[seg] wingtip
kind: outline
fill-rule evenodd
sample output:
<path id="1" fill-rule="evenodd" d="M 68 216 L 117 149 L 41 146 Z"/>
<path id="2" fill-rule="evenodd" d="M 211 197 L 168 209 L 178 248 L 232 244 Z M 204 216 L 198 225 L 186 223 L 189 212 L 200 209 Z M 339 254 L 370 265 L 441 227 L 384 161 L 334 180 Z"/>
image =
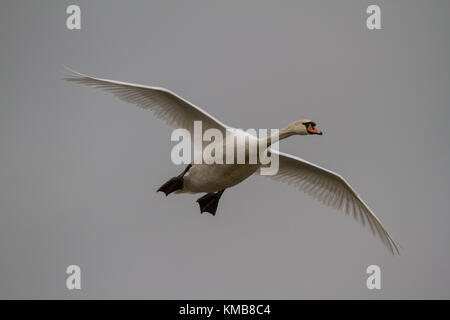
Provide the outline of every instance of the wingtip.
<path id="1" fill-rule="evenodd" d="M 75 79 L 73 78 L 87 77 L 86 75 L 79 72 L 65 65 L 62 65 L 63 69 L 64 69 L 62 73 L 63 73 L 63 80 L 67 80 L 69 81 Z"/>
<path id="2" fill-rule="evenodd" d="M 62 65 L 62 66 L 65 70 L 66 71 L 70 71 L 68 72 L 75 74 L 80 75 L 82 74 L 69 67 L 65 65 Z"/>
<path id="3" fill-rule="evenodd" d="M 395 256 L 400 256 L 400 249 L 403 249 L 403 247 L 393 239 L 392 238 L 388 233 L 387 236 L 389 243 L 389 247 L 392 255 Z"/>

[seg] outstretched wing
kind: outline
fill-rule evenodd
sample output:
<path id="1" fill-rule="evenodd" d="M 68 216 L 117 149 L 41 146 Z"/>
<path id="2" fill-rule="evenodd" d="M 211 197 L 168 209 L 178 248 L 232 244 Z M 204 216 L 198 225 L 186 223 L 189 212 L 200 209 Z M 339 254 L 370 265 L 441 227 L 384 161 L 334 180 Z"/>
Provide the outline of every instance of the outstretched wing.
<path id="1" fill-rule="evenodd" d="M 198 107 L 170 91 L 166 89 L 116 81 L 91 77 L 69 69 L 68 70 L 72 73 L 63 79 L 72 82 L 86 85 L 108 91 L 123 101 L 134 104 L 143 109 L 151 111 L 157 118 L 162 120 L 168 125 L 174 128 L 183 128 L 189 130 L 193 136 L 194 126 L 194 121 L 202 121 L 202 127 L 203 131 L 212 128 L 219 129 L 224 135 L 228 127 Z"/>
<path id="2" fill-rule="evenodd" d="M 368 225 L 374 235 L 378 236 L 393 255 L 399 254 L 398 246 L 385 229 L 380 221 L 350 185 L 339 175 L 333 172 L 313 164 L 300 158 L 273 150 L 270 151 L 279 153 L 279 169 L 277 175 L 267 176 L 275 180 L 287 183 L 310 195 L 316 199 L 327 205 L 343 211 L 348 215 L 352 214 L 355 219 L 360 221 L 363 226 Z"/>

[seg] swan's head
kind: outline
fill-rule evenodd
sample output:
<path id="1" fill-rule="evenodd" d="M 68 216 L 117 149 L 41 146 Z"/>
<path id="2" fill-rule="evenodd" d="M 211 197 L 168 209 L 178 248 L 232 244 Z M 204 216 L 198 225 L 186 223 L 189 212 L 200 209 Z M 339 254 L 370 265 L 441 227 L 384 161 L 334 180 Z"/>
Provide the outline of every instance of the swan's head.
<path id="1" fill-rule="evenodd" d="M 323 133 L 317 129 L 316 124 L 316 123 L 310 120 L 305 119 L 303 120 L 299 120 L 292 123 L 288 126 L 291 131 L 295 134 L 302 135 L 322 135 Z"/>

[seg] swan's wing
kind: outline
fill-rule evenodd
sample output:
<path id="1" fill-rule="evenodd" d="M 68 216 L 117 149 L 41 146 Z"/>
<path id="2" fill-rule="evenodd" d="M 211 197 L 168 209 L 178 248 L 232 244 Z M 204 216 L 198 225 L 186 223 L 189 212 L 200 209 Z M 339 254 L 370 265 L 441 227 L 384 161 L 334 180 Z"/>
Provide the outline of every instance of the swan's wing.
<path id="1" fill-rule="evenodd" d="M 183 128 L 189 130 L 193 135 L 194 121 L 202 121 L 202 127 L 203 131 L 212 128 L 219 129 L 224 135 L 228 127 L 198 107 L 170 91 L 166 89 L 116 81 L 91 77 L 66 68 L 72 73 L 64 78 L 65 80 L 98 88 L 108 91 L 123 101 L 134 104 L 143 109 L 147 110 L 151 110 L 154 115 L 173 128 Z"/>
<path id="2" fill-rule="evenodd" d="M 399 250 L 397 245 L 382 225 L 380 221 L 354 190 L 340 175 L 318 166 L 299 158 L 273 150 L 270 151 L 279 153 L 279 170 L 277 174 L 268 177 L 294 186 L 327 205 L 343 211 L 348 215 L 352 214 L 355 219 L 360 221 L 364 226 L 368 224 L 373 234 L 379 237 L 383 243 L 390 251 L 394 255 L 395 253 L 399 254 Z"/>

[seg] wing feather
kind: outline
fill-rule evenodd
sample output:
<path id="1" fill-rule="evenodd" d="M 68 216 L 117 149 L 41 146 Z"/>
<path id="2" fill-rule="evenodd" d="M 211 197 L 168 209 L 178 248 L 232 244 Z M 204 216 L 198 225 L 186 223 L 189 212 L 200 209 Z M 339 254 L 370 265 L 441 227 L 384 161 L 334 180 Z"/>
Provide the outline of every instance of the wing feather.
<path id="1" fill-rule="evenodd" d="M 272 176 L 266 176 L 275 180 L 287 183 L 310 195 L 325 204 L 343 211 L 348 215 L 352 215 L 354 219 L 358 221 L 364 226 L 368 225 L 373 235 L 377 236 L 393 255 L 399 254 L 399 247 L 392 238 L 375 215 L 350 185 L 339 175 L 326 169 L 320 167 L 300 158 L 296 157 L 273 150 L 270 151 L 279 153 L 279 170 L 277 174 Z"/>
<path id="2" fill-rule="evenodd" d="M 136 105 L 145 110 L 150 110 L 158 118 L 162 120 L 168 125 L 174 128 L 183 128 L 189 130 L 193 136 L 194 121 L 202 121 L 202 127 L 203 131 L 212 128 L 219 129 L 224 135 L 229 127 L 219 121 L 198 107 L 170 91 L 163 88 L 146 86 L 141 85 L 91 77 L 72 70 L 68 69 L 71 73 L 64 78 L 67 81 L 102 89 L 111 93 L 123 101 Z"/>

